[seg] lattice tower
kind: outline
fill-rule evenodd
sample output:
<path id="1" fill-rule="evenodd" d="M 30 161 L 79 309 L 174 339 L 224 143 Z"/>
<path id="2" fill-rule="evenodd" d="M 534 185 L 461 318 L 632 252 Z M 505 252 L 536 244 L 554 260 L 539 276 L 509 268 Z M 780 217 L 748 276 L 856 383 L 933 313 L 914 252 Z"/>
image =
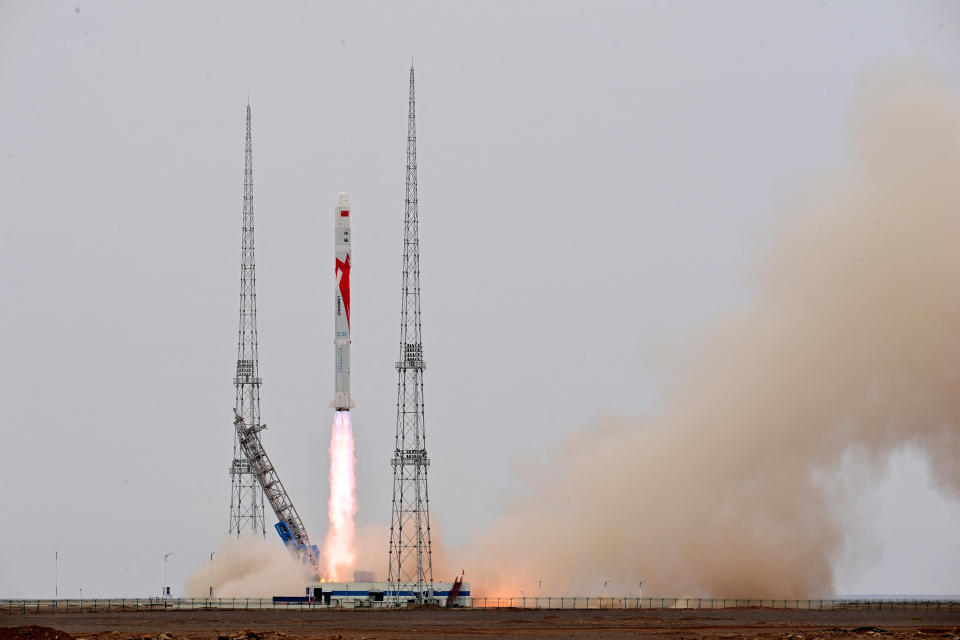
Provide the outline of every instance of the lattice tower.
<path id="1" fill-rule="evenodd" d="M 242 416 L 249 428 L 259 431 L 262 427 L 260 420 L 260 389 L 256 297 L 252 160 L 251 110 L 248 103 L 246 114 L 246 127 L 243 204 L 241 280 L 240 310 L 235 385 L 235 415 Z M 264 495 L 253 468 L 243 452 L 237 431 L 233 428 L 234 434 L 233 459 L 229 472 L 231 480 L 231 492 L 229 533 L 239 536 L 245 533 L 254 533 L 265 537 Z"/>
<path id="2" fill-rule="evenodd" d="M 414 72 L 412 66 L 410 72 L 402 284 L 400 359 L 396 364 L 398 372 L 397 416 L 393 470 L 393 495 L 389 550 L 388 591 L 396 604 L 413 599 L 421 603 L 433 597 L 433 582 L 427 477 L 428 463 L 424 425 L 423 376 L 425 368 L 421 335 L 421 321 L 417 173 Z"/>

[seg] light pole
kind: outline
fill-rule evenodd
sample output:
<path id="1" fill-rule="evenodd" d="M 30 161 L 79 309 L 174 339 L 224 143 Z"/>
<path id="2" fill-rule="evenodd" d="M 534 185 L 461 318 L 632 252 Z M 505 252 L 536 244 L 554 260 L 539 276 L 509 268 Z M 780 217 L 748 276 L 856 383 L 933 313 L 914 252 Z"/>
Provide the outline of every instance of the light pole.
<path id="1" fill-rule="evenodd" d="M 164 580 L 162 590 L 162 596 L 165 597 L 169 596 L 169 588 L 167 584 L 167 561 L 170 556 L 174 555 L 174 552 L 169 552 L 163 555 L 164 575 Z"/>
<path id="2" fill-rule="evenodd" d="M 213 587 L 213 559 L 216 552 L 210 552 L 210 580 L 209 595 L 212 600 L 213 597 L 214 590 Z"/>
<path id="3" fill-rule="evenodd" d="M 55 600 L 59 599 L 58 598 L 58 552 L 59 551 L 55 550 Z"/>

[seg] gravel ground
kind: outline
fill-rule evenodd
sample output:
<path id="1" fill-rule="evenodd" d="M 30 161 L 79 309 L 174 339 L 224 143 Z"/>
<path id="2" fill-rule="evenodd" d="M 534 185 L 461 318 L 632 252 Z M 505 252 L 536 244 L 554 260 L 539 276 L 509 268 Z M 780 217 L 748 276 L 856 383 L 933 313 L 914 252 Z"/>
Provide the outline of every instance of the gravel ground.
<path id="1" fill-rule="evenodd" d="M 778 638 L 796 640 L 847 638 L 851 640 L 883 640 L 901 638 L 937 638 L 960 640 L 960 612 L 866 611 L 851 610 L 813 611 L 750 608 L 707 611 L 697 610 L 500 610 L 324 611 L 182 611 L 40 614 L 0 614 L 0 639 L 41 637 L 35 627 L 45 627 L 92 640 L 201 640 L 281 640 L 285 638 L 308 638 L 328 640 L 375 640 L 425 638 L 487 638 L 491 636 L 532 640 L 539 638 L 583 638 L 616 639 L 642 636 L 646 638 Z M 35 630 L 26 632 L 27 625 L 33 625 Z"/>

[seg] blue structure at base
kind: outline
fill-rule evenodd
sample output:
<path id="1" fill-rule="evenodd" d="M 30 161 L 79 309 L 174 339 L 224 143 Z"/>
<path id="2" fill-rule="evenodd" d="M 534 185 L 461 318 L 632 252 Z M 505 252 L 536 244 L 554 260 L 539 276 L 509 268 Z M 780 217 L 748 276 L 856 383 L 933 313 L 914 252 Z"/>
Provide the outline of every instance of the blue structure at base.
<path id="1" fill-rule="evenodd" d="M 303 545 L 298 545 L 294 536 L 290 529 L 288 523 L 284 521 L 280 521 L 274 525 L 277 532 L 281 538 L 285 546 L 290 547 L 303 555 L 305 548 Z M 309 549 L 313 552 L 309 557 L 319 560 L 319 550 L 317 545 L 311 545 Z"/>
<path id="2" fill-rule="evenodd" d="M 280 521 L 274 525 L 277 532 L 280 536 L 286 546 L 292 546 L 296 547 L 296 543 L 293 535 L 289 528 L 288 524 L 284 521 Z"/>

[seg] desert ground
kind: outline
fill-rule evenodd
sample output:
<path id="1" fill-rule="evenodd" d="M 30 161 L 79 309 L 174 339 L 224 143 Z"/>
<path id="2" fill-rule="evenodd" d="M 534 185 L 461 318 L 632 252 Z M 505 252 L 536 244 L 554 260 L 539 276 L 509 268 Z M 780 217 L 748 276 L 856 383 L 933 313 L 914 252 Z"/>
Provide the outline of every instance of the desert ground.
<path id="1" fill-rule="evenodd" d="M 484 638 L 495 637 L 530 640 L 541 638 L 588 638 L 609 639 L 632 638 L 742 638 L 800 640 L 847 638 L 854 640 L 880 640 L 906 638 L 940 638 L 960 639 L 960 612 L 895 610 L 889 611 L 838 610 L 826 611 L 750 608 L 711 610 L 655 609 L 647 610 L 504 610 L 413 610 L 217 611 L 213 610 L 50 614 L 46 613 L 0 613 L 0 639 L 61 640 L 85 638 L 91 640 L 221 640 L 282 640 L 287 638 L 353 640 L 432 638 Z"/>

